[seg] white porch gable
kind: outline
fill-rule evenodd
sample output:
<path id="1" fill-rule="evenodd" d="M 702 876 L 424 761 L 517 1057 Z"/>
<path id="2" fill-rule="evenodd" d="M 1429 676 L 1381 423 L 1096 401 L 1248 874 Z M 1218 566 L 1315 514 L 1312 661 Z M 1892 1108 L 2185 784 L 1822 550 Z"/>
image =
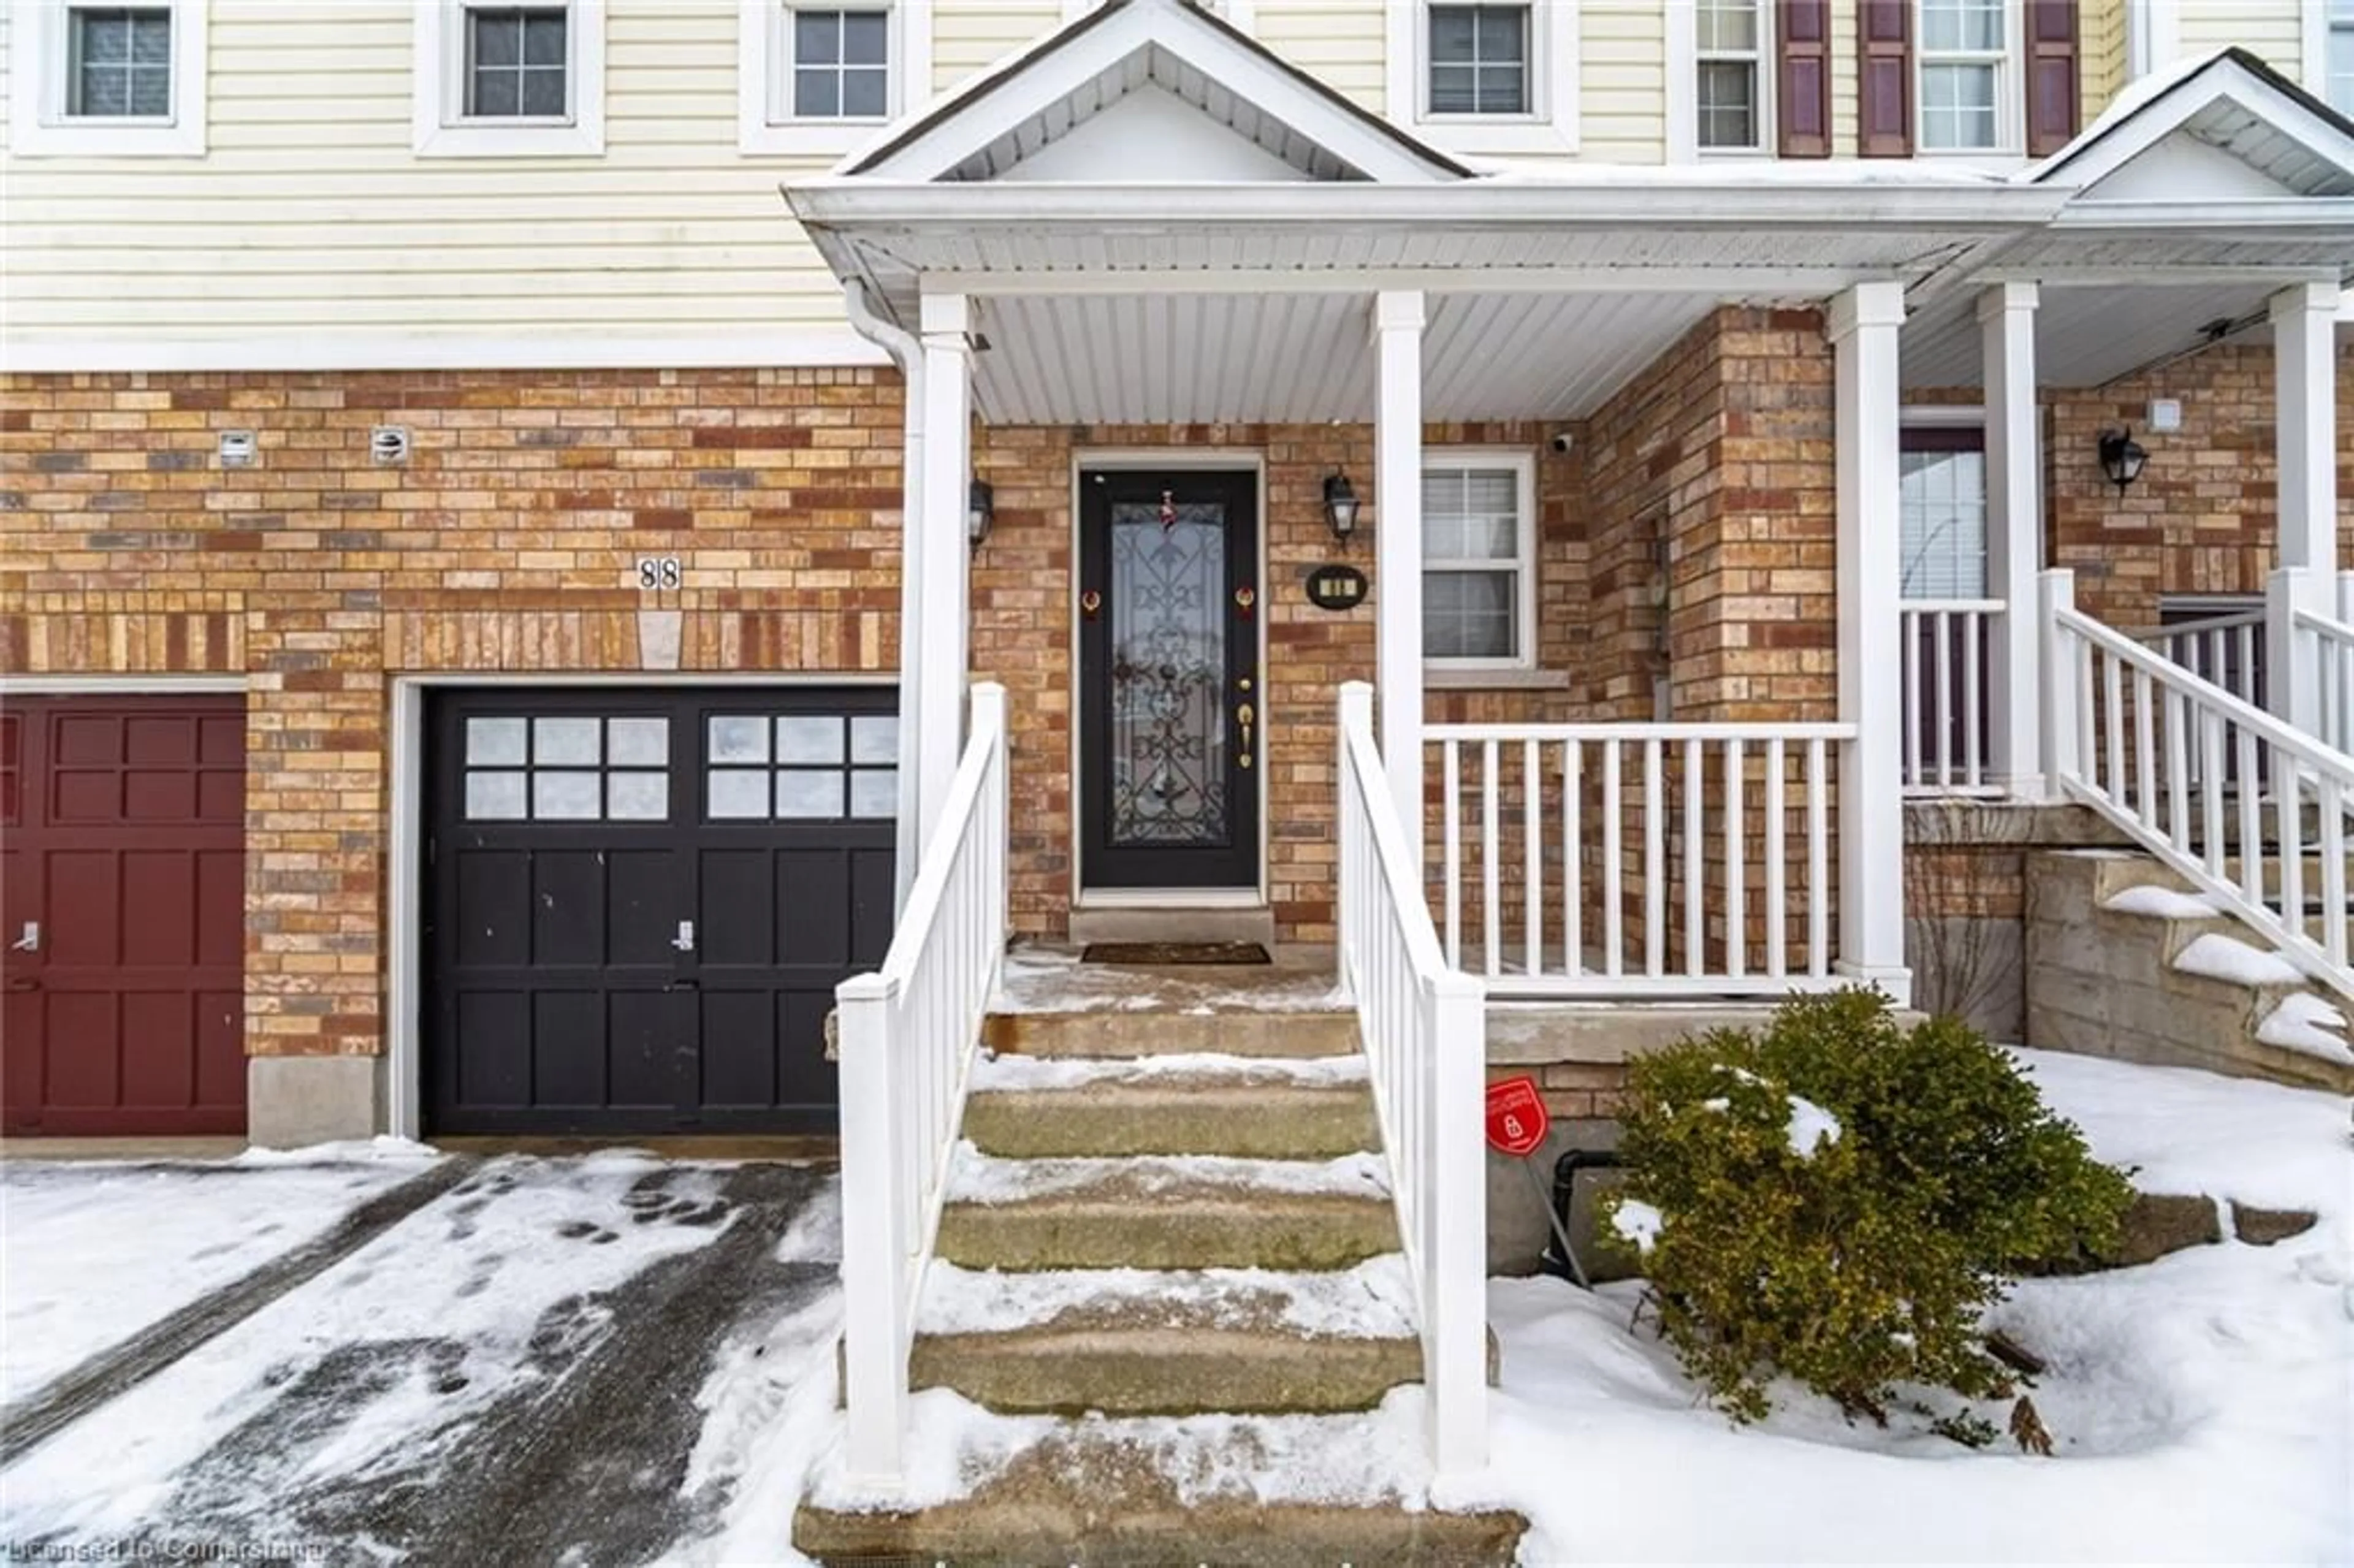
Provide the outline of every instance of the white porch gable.
<path id="1" fill-rule="evenodd" d="M 848 161 L 839 173 L 891 181 L 1234 182 L 1370 181 L 1424 185 L 1468 177 L 1469 169 L 1381 121 L 1204 10 L 1181 0 L 1112 0 L 953 98 L 896 129 L 882 144 Z"/>

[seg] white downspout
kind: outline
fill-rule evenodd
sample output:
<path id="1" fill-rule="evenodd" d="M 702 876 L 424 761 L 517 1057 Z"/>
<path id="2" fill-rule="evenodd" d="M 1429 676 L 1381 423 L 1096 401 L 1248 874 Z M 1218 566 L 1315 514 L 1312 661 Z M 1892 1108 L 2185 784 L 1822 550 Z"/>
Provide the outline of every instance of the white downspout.
<path id="1" fill-rule="evenodd" d="M 844 309 L 854 330 L 888 353 L 903 376 L 902 595 L 900 621 L 898 773 L 900 784 L 896 829 L 895 913 L 903 908 L 917 868 L 923 816 L 917 737 L 925 718 L 919 710 L 921 686 L 913 675 L 921 664 L 921 532 L 924 437 L 924 357 L 919 340 L 879 313 L 862 281 L 853 280 L 843 286 Z"/>

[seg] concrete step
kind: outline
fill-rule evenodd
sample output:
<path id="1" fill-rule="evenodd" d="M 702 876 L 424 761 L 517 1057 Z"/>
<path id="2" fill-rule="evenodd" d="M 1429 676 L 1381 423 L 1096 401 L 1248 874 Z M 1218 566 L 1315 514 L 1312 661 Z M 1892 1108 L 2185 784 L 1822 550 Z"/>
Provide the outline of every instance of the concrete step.
<path id="1" fill-rule="evenodd" d="M 1372 1417 L 1357 1414 L 1134 1420 L 1099 1419 L 1057 1425 L 1036 1442 L 1001 1451 L 957 1440 L 970 1422 L 927 1419 L 927 1405 L 943 1395 L 918 1395 L 910 1469 L 971 1478 L 957 1499 L 920 1510 L 843 1490 L 823 1475 L 794 1520 L 792 1545 L 821 1563 L 922 1563 L 1112 1565 L 1118 1568 L 1214 1563 L 1239 1568 L 1286 1568 L 1345 1563 L 1369 1568 L 1478 1568 L 1511 1563 L 1527 1521 L 1511 1511 L 1447 1512 L 1428 1506 L 1417 1397 L 1405 1390 Z"/>
<path id="2" fill-rule="evenodd" d="M 985 1154 L 1014 1159 L 1144 1155 L 1212 1155 L 1269 1160 L 1325 1160 L 1379 1148 L 1376 1115 L 1362 1056 L 1295 1059 L 1177 1054 L 1108 1063 L 1001 1055 L 976 1065 L 964 1114 L 964 1135 Z"/>
<path id="3" fill-rule="evenodd" d="M 1252 1057 L 1308 1057 L 1353 1054 L 1359 1048 L 1354 1013 L 1320 1010 L 1278 1011 L 1204 1010 L 1199 1012 L 1094 1009 L 1056 1012 L 992 1013 L 984 1023 L 983 1043 L 999 1053 L 1049 1057 L 1121 1059 L 1157 1055 L 1216 1054 Z"/>
<path id="4" fill-rule="evenodd" d="M 1000 1160 L 967 1143 L 957 1152 L 938 1233 L 938 1255 L 967 1268 L 1003 1270 L 1251 1267 L 1298 1270 L 1341 1269 L 1397 1249 L 1400 1244 L 1384 1163 L 1379 1155 L 1358 1153 L 1322 1162 L 1151 1156 L 1119 1159 Z"/>
<path id="5" fill-rule="evenodd" d="M 1421 1381 L 1422 1356 L 1404 1258 L 1389 1253 L 1341 1272 L 1288 1274 L 1253 1269 L 1166 1271 L 1124 1269 L 1013 1273 L 974 1271 L 935 1262 L 917 1314 L 910 1366 L 912 1388 L 946 1388 L 1001 1414 L 1299 1414 L 1372 1409 L 1394 1387 Z"/>

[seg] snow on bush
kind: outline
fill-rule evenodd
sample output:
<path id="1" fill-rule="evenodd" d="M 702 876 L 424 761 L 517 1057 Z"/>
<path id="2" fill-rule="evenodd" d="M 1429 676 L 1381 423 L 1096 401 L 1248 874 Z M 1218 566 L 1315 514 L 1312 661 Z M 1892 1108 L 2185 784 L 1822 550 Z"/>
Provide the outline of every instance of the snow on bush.
<path id="1" fill-rule="evenodd" d="M 1787 1002 L 1762 1033 L 1716 1030 L 1630 1065 L 1622 1152 L 1628 1176 L 1613 1221 L 1633 1210 L 1662 1331 L 1691 1376 L 1737 1422 L 1764 1417 L 1772 1379 L 1783 1373 L 1876 1422 L 1909 1407 L 1951 1436 L 1982 1443 L 1992 1430 L 1974 1415 L 1927 1409 L 1916 1391 L 1946 1389 L 1970 1399 L 2008 1396 L 2015 1379 L 1984 1347 L 1980 1316 L 2007 1295 L 2007 1273 L 2111 1244 L 2132 1192 L 2123 1174 L 2091 1159 L 2075 1127 L 2052 1115 L 2009 1056 L 1954 1019 L 1903 1028 L 1878 992 L 1853 990 Z"/>

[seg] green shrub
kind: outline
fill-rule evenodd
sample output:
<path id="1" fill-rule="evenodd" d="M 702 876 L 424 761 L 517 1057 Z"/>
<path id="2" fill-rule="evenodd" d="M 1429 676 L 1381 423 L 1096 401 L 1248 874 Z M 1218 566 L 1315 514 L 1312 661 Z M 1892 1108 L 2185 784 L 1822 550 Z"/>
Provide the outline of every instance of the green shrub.
<path id="1" fill-rule="evenodd" d="M 1984 1349 L 1979 1318 L 2008 1292 L 2007 1276 L 2041 1262 L 2111 1245 L 2132 1192 L 2123 1173 L 2092 1160 L 2076 1128 L 2052 1115 L 2008 1056 L 1954 1018 L 1903 1028 L 1879 992 L 1852 990 L 1787 1002 L 1763 1032 L 1717 1030 L 1631 1064 L 1621 1149 L 1628 1178 L 1612 1214 L 1622 1234 L 1639 1235 L 1663 1330 L 1689 1373 L 1737 1421 L 1763 1417 L 1771 1377 L 1787 1373 L 1854 1414 L 1884 1421 L 1899 1384 L 1930 1385 L 1978 1399 L 2009 1394 L 2011 1374 Z M 1937 1428 L 1973 1441 L 1991 1434 L 1976 1417 L 1946 1418 Z"/>

